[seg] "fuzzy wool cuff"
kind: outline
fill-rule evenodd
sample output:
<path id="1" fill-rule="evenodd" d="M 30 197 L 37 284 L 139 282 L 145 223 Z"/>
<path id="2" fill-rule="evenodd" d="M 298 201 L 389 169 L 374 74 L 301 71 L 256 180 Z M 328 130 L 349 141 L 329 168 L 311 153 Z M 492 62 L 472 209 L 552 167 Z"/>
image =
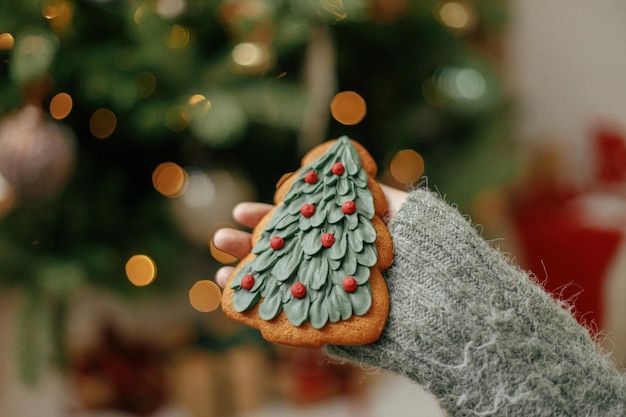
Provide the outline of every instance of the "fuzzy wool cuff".
<path id="1" fill-rule="evenodd" d="M 513 265 L 478 234 L 468 220 L 434 193 L 425 189 L 419 189 L 410 193 L 407 200 L 392 220 L 389 227 L 395 245 L 395 262 L 386 274 L 391 303 L 388 322 L 379 340 L 372 344 L 360 346 L 327 346 L 328 353 L 359 363 L 376 366 L 405 376 L 424 387 L 434 395 L 449 416 L 626 416 L 626 379 L 601 352 L 587 331 L 576 322 L 564 304 L 554 300 L 529 275 Z"/>

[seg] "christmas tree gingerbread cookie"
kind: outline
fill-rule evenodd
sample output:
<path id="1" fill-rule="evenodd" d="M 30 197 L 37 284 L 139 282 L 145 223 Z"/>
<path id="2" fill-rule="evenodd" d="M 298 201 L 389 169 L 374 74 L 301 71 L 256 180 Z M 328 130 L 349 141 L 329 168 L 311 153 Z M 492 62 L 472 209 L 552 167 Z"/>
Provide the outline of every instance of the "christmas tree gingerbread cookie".
<path id="1" fill-rule="evenodd" d="M 253 251 L 239 263 L 225 287 L 222 299 L 223 310 L 231 318 L 260 330 L 264 338 L 272 342 L 295 346 L 320 347 L 326 344 L 356 345 L 370 343 L 377 340 L 385 325 L 389 308 L 388 291 L 382 272 L 393 262 L 393 247 L 391 237 L 382 219 L 387 210 L 387 203 L 380 187 L 373 178 L 377 172 L 375 162 L 361 145 L 344 136 L 314 148 L 302 159 L 302 167 L 277 187 L 274 209 L 257 225 L 252 234 Z"/>

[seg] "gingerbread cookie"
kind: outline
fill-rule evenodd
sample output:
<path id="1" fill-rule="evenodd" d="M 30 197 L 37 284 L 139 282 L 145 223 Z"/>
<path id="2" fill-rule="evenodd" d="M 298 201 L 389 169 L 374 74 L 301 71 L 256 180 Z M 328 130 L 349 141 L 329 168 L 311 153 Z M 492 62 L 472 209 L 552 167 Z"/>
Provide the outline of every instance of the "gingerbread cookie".
<path id="1" fill-rule="evenodd" d="M 359 144 L 344 136 L 314 148 L 302 159 L 302 167 L 278 186 L 275 196 L 276 207 L 257 225 L 252 234 L 253 251 L 240 261 L 225 287 L 222 299 L 222 308 L 229 317 L 260 330 L 264 338 L 272 342 L 296 346 L 320 347 L 326 344 L 356 345 L 370 343 L 377 340 L 385 325 L 389 308 L 388 291 L 382 272 L 393 262 L 393 247 L 391 237 L 382 219 L 387 210 L 387 203 L 381 189 L 373 178 L 376 174 L 376 164 L 366 150 Z"/>

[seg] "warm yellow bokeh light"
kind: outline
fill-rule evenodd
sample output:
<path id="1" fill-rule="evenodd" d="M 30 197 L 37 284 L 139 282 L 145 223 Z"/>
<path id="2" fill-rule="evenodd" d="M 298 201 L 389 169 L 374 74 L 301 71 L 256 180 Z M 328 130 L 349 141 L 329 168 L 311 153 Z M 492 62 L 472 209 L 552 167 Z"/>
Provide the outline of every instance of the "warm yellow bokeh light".
<path id="1" fill-rule="evenodd" d="M 241 67 L 246 67 L 252 69 L 256 69 L 267 68 L 269 61 L 269 53 L 267 48 L 255 43 L 248 42 L 244 42 L 236 45 L 233 49 L 231 55 L 234 62 Z"/>
<path id="2" fill-rule="evenodd" d="M 366 114 L 367 110 L 365 100 L 360 95 L 353 91 L 344 91 L 336 94 L 330 104 L 330 110 L 334 119 L 345 125 L 355 125 L 362 121 Z"/>
<path id="3" fill-rule="evenodd" d="M 210 240 L 209 243 L 210 252 L 214 259 L 223 264 L 230 264 L 235 262 L 239 259 L 235 257 L 215 247 L 215 246 L 212 240 Z"/>
<path id="4" fill-rule="evenodd" d="M 108 137 L 115 131 L 117 124 L 117 119 L 114 113 L 110 109 L 102 108 L 95 111 L 92 115 L 89 122 L 90 130 L 93 136 L 99 139 L 104 139 Z"/>
<path id="5" fill-rule="evenodd" d="M 477 18 L 473 10 L 469 4 L 461 0 L 446 0 L 439 3 L 435 8 L 435 15 L 442 24 L 452 29 L 462 31 L 468 31 L 474 28 L 476 25 Z"/>
<path id="6" fill-rule="evenodd" d="M 176 49 L 185 47 L 189 41 L 190 37 L 190 33 L 188 29 L 181 25 L 175 24 L 172 28 L 166 42 L 167 46 L 172 49 Z"/>
<path id="7" fill-rule="evenodd" d="M 59 93 L 53 97 L 50 103 L 50 113 L 53 118 L 60 120 L 68 116 L 72 109 L 73 105 L 73 101 L 70 95 L 66 93 Z"/>
<path id="8" fill-rule="evenodd" d="M 143 15 L 145 11 L 145 6 L 141 6 L 137 8 L 133 14 L 133 20 L 135 24 L 140 24 L 141 21 L 143 17 Z"/>
<path id="9" fill-rule="evenodd" d="M 422 156 L 414 150 L 408 149 L 400 151 L 395 155 L 390 164 L 390 171 L 395 180 L 403 184 L 414 183 L 420 179 L 424 172 L 424 162 Z"/>
<path id="10" fill-rule="evenodd" d="M 213 311 L 219 307 L 221 300 L 221 291 L 218 285 L 212 281 L 208 280 L 202 280 L 195 283 L 189 291 L 189 300 L 192 307 L 201 312 L 209 312 Z"/>
<path id="11" fill-rule="evenodd" d="M 212 104 L 204 95 L 200 94 L 194 94 L 189 98 L 188 103 L 191 106 L 195 106 L 200 104 L 204 106 L 208 109 L 212 106 Z"/>
<path id="12" fill-rule="evenodd" d="M 14 38 L 10 33 L 6 32 L 1 34 L 0 35 L 0 50 L 9 50 L 13 48 L 15 44 L 15 42 Z"/>
<path id="13" fill-rule="evenodd" d="M 51 25 L 54 29 L 63 31 L 67 29 L 72 20 L 74 12 L 71 3 L 65 0 L 48 0 L 44 2 L 41 10 L 43 17 L 49 20 Z"/>
<path id="14" fill-rule="evenodd" d="M 157 191 L 167 197 L 171 198 L 180 196 L 186 189 L 188 182 L 188 174 L 182 167 L 172 162 L 164 162 L 157 166 L 152 175 L 153 186 Z"/>
<path id="15" fill-rule="evenodd" d="M 138 254 L 132 256 L 127 262 L 125 268 L 126 274 L 131 283 L 137 286 L 146 286 L 153 282 L 157 274 L 157 269 L 156 264 L 149 256 L 142 254 Z"/>

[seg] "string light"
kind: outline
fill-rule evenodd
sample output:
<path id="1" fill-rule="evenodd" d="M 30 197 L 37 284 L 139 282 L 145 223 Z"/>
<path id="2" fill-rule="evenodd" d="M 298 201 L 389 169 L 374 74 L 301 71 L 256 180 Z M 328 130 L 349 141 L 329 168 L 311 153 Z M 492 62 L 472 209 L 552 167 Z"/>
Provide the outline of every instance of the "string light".
<path id="1" fill-rule="evenodd" d="M 418 181 L 424 173 L 424 162 L 422 156 L 414 150 L 408 149 L 400 151 L 395 155 L 390 164 L 390 171 L 395 180 L 403 184 L 409 184 Z"/>
<path id="2" fill-rule="evenodd" d="M 15 42 L 14 38 L 10 33 L 6 32 L 1 34 L 0 35 L 0 50 L 9 50 L 13 48 L 15 44 Z"/>
<path id="3" fill-rule="evenodd" d="M 52 117 L 58 120 L 63 119 L 68 116 L 71 111 L 73 106 L 73 102 L 71 96 L 66 93 L 59 93 L 53 97 L 50 103 L 50 112 Z"/>
<path id="4" fill-rule="evenodd" d="M 189 292 L 189 300 L 192 307 L 201 312 L 211 312 L 218 308 L 221 302 L 221 291 L 218 285 L 209 280 L 200 280 L 193 285 Z"/>
<path id="5" fill-rule="evenodd" d="M 188 182 L 188 174 L 184 169 L 175 163 L 171 162 L 165 162 L 158 165 L 153 172 L 152 177 L 153 186 L 158 192 L 167 197 L 172 198 L 182 195 L 186 189 Z"/>
<path id="6" fill-rule="evenodd" d="M 367 112 L 366 103 L 364 99 L 360 95 L 353 91 L 344 91 L 336 94 L 330 104 L 330 110 L 333 117 L 339 122 L 345 125 L 355 125 L 362 121 Z"/>
<path id="7" fill-rule="evenodd" d="M 117 119 L 114 113 L 110 109 L 102 108 L 95 111 L 92 115 L 89 123 L 90 131 L 94 137 L 101 139 L 105 139 L 112 135 L 116 128 L 117 124 Z"/>
<path id="8" fill-rule="evenodd" d="M 157 271 L 156 263 L 148 256 L 144 254 L 133 255 L 127 262 L 125 268 L 127 277 L 132 284 L 136 286 L 145 286 L 151 284 L 156 277 Z"/>

